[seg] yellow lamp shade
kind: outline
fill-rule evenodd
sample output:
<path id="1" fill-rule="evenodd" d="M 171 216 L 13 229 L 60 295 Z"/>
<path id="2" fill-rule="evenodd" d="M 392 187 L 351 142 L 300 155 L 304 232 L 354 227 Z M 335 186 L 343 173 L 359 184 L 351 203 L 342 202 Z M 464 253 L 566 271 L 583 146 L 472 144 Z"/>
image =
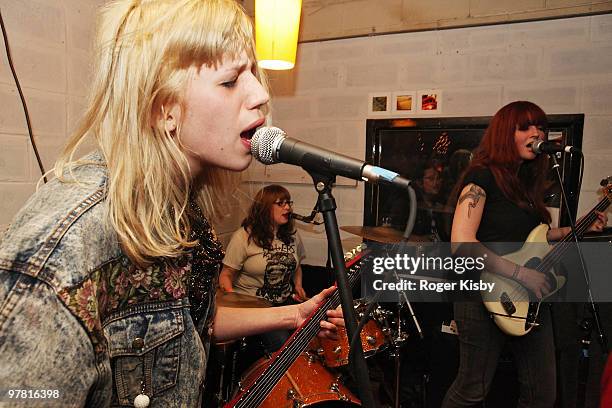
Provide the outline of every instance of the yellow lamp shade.
<path id="1" fill-rule="evenodd" d="M 295 65 L 302 0 L 255 0 L 256 51 L 259 64 L 263 69 L 281 70 L 292 69 Z"/>

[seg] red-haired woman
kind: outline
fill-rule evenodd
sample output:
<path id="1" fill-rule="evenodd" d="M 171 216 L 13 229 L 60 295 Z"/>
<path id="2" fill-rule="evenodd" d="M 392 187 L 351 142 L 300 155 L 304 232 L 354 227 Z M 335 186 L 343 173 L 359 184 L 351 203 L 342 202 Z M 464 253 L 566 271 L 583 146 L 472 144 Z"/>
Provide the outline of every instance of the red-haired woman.
<path id="1" fill-rule="evenodd" d="M 517 281 L 539 298 L 551 292 L 551 284 L 544 274 L 499 257 L 519 249 L 533 228 L 542 223 L 549 223 L 551 218 L 544 204 L 544 192 L 549 163 L 546 155 L 535 155 L 529 146 L 534 141 L 547 138 L 547 118 L 543 110 L 532 102 L 518 101 L 504 106 L 493 117 L 468 169 L 457 187 L 461 189 L 455 211 L 451 235 L 451 240 L 458 251 L 469 250 L 462 244 L 482 242 L 488 251 L 487 270 Z M 523 336 L 515 337 L 504 334 L 494 323 L 481 301 L 455 303 L 454 311 L 458 329 L 460 345 L 460 365 L 457 377 L 445 396 L 443 407 L 464 407 L 478 405 L 485 399 L 497 367 L 499 355 L 506 343 L 510 345 L 518 372 L 520 386 L 519 407 L 553 407 L 556 393 L 555 359 L 552 328 L 549 307 L 540 307 L 540 325 Z M 569 232 L 569 227 L 549 229 L 547 236 L 548 241 L 558 240 Z M 608 223 L 605 214 L 599 213 L 590 230 L 600 231 Z"/>

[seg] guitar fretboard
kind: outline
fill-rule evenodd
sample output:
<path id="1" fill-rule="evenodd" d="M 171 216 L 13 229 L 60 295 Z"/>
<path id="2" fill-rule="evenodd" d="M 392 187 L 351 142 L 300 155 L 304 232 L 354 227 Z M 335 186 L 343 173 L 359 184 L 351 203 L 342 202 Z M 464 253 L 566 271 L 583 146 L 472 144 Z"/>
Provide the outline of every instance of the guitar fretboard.
<path id="1" fill-rule="evenodd" d="M 542 272 L 548 272 L 563 256 L 568 249 L 572 247 L 571 243 L 573 242 L 572 231 L 563 237 L 542 260 L 536 269 Z M 579 236 L 583 235 L 589 227 L 597 218 L 596 211 L 603 212 L 607 209 L 611 202 L 610 199 L 610 194 L 612 190 L 612 187 L 608 187 L 607 193 L 603 198 L 581 221 L 576 224 L 576 234 Z"/>

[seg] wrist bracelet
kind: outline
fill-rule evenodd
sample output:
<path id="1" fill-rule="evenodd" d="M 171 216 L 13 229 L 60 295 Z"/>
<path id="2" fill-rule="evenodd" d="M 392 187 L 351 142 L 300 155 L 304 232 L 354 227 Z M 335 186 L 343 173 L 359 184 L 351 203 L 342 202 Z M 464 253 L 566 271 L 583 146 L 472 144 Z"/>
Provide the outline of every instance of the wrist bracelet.
<path id="1" fill-rule="evenodd" d="M 518 264 L 516 264 L 514 271 L 512 275 L 512 279 L 516 280 L 521 266 Z"/>

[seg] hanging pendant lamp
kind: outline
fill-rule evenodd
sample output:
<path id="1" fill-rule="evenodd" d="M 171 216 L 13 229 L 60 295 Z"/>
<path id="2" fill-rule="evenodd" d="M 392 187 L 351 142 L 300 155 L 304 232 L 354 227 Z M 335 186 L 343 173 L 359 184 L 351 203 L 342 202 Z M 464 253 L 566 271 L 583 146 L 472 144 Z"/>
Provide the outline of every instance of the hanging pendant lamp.
<path id="1" fill-rule="evenodd" d="M 278 70 L 285 70 L 292 69 L 295 65 L 302 0 L 255 0 L 256 51 L 259 64 L 263 69 Z"/>

